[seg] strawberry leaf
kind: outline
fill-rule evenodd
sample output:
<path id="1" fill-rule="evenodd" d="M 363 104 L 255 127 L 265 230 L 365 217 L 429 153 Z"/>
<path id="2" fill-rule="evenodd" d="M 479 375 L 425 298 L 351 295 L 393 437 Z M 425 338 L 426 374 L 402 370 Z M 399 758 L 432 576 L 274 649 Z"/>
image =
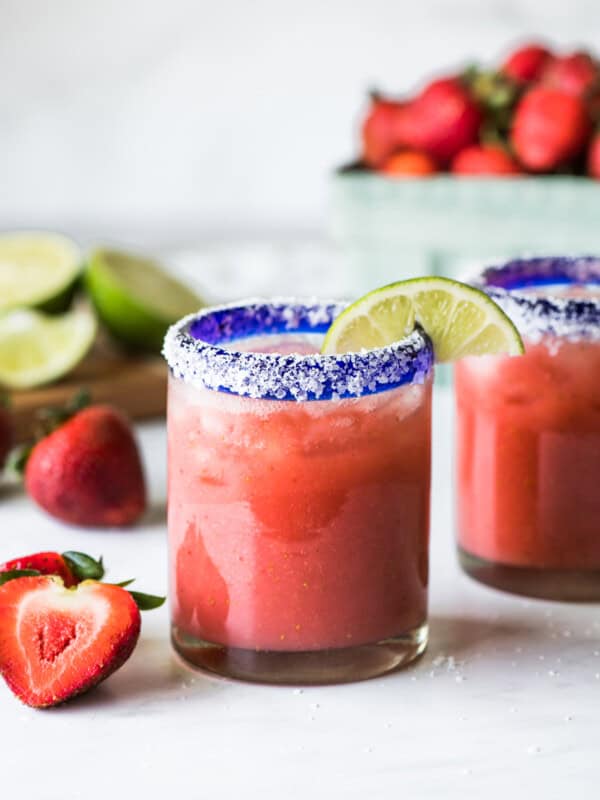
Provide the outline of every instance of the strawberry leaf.
<path id="1" fill-rule="evenodd" d="M 88 390 L 83 388 L 78 390 L 75 394 L 65 405 L 39 408 L 36 414 L 39 430 L 37 439 L 43 438 L 55 430 L 84 408 L 91 404 L 91 396 Z"/>
<path id="2" fill-rule="evenodd" d="M 81 581 L 89 579 L 96 580 L 101 580 L 104 575 L 104 569 L 102 557 L 97 561 L 88 555 L 77 551 L 68 551 L 62 554 L 63 557 L 74 576 Z"/>
<path id="3" fill-rule="evenodd" d="M 143 611 L 147 610 L 151 610 L 162 606 L 166 599 L 165 597 L 157 596 L 134 591 L 130 591 L 130 593 L 137 605 L 139 609 Z"/>
<path id="4" fill-rule="evenodd" d="M 129 579 L 118 583 L 110 584 L 116 586 L 123 588 L 127 587 L 135 581 L 135 579 Z"/>
<path id="5" fill-rule="evenodd" d="M 34 569 L 15 569 L 0 573 L 0 586 L 14 579 L 25 577 L 38 576 L 42 574 L 39 571 Z"/>
<path id="6" fill-rule="evenodd" d="M 31 444 L 23 444 L 15 447 L 9 452 L 5 467 L 8 474 L 19 480 L 23 478 L 26 464 L 33 448 Z"/>

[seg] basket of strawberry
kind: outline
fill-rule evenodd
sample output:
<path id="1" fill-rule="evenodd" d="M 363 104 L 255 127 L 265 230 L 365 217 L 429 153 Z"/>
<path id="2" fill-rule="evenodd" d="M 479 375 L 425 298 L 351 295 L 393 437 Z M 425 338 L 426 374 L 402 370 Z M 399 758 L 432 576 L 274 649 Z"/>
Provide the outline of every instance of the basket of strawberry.
<path id="1" fill-rule="evenodd" d="M 490 70 L 474 66 L 456 74 L 433 80 L 412 96 L 399 99 L 372 92 L 361 128 L 360 157 L 353 163 L 335 171 L 333 193 L 333 233 L 358 269 L 355 282 L 363 288 L 386 279 L 398 279 L 400 270 L 413 274 L 456 272 L 472 261 L 518 255 L 533 250 L 542 253 L 600 251 L 600 62 L 589 52 L 558 54 L 539 44 L 528 44 L 512 52 L 499 67 Z"/>

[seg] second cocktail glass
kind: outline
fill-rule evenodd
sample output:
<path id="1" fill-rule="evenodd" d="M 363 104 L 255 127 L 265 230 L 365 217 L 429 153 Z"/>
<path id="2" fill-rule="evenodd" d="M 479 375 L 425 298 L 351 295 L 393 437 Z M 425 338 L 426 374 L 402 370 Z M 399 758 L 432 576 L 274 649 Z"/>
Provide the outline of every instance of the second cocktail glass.
<path id="1" fill-rule="evenodd" d="M 540 258 L 517 261 L 485 271 L 478 282 L 515 322 L 525 341 L 526 354 L 518 358 L 499 357 L 469 358 L 456 365 L 455 386 L 457 410 L 458 545 L 463 568 L 478 580 L 509 591 L 560 600 L 600 600 L 600 258 Z"/>
<path id="2" fill-rule="evenodd" d="M 365 352 L 323 356 L 318 353 L 318 343 L 343 306 L 334 303 L 255 302 L 203 311 L 174 325 L 166 338 L 165 353 L 170 369 L 168 420 L 169 460 L 169 531 L 172 637 L 175 648 L 192 663 L 227 676 L 278 683 L 321 683 L 355 680 L 383 673 L 417 657 L 426 648 L 428 563 L 432 350 L 429 340 L 419 330 L 395 345 Z"/>

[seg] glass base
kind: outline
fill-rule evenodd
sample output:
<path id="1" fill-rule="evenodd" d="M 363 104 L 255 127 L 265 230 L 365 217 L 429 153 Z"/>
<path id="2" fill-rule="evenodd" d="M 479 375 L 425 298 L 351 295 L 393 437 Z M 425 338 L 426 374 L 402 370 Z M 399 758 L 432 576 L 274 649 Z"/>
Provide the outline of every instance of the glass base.
<path id="1" fill-rule="evenodd" d="M 593 602 L 600 601 L 600 570 L 581 570 L 534 568 L 512 566 L 485 560 L 458 547 L 459 562 L 462 568 L 469 576 L 486 585 L 508 592 L 534 598 L 568 602 Z"/>
<path id="2" fill-rule="evenodd" d="M 176 651 L 190 664 L 221 676 L 260 683 L 296 685 L 319 685 L 352 682 L 379 676 L 409 664 L 425 651 L 428 640 L 428 629 L 427 622 L 401 635 L 374 643 L 345 648 L 311 651 L 262 651 L 228 647 L 191 637 L 176 626 L 172 626 L 172 642 Z"/>

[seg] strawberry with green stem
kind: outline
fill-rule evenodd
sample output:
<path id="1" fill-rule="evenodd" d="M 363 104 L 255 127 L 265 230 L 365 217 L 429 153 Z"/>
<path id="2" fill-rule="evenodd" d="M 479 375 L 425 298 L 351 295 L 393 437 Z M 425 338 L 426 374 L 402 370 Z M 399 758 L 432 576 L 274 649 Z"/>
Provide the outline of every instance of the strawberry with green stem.
<path id="1" fill-rule="evenodd" d="M 56 553 L 39 553 L 18 561 L 50 570 L 54 557 L 54 569 L 73 569 L 69 579 L 77 581 L 69 586 L 59 575 L 35 574 L 38 570 L 28 568 L 8 570 L 0 575 L 0 611 L 0 672 L 11 690 L 23 702 L 33 707 L 40 708 L 59 704 L 94 687 L 123 665 L 135 648 L 141 628 L 140 611 L 158 608 L 166 598 L 126 590 L 131 581 L 115 584 L 103 583 L 89 578 L 79 579 L 87 572 L 103 573 L 102 563 L 81 554 L 72 552 L 61 556 Z M 3 566 L 13 566 L 16 560 Z"/>
<path id="2" fill-rule="evenodd" d="M 125 526 L 133 524 L 146 509 L 146 490 L 140 455 L 130 423 L 118 409 L 108 405 L 86 405 L 86 396 L 79 395 L 67 409 L 50 409 L 40 416 L 41 433 L 38 441 L 23 452 L 19 465 L 24 472 L 25 488 L 34 501 L 49 514 L 70 524 L 88 526 Z"/>

